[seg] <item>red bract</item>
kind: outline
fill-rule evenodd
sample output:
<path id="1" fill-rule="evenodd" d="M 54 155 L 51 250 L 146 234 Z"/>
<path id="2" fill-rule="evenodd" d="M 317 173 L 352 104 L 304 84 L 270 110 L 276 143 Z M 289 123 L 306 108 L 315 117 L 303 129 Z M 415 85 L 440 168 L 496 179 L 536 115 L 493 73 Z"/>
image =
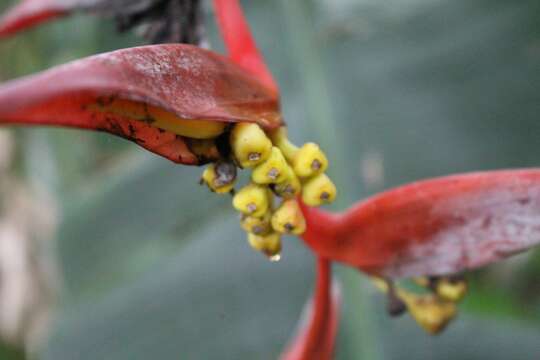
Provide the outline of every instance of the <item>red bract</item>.
<path id="1" fill-rule="evenodd" d="M 215 9 L 219 26 L 230 56 L 231 60 L 235 62 L 258 77 L 260 81 L 276 92 L 278 92 L 278 87 L 255 43 L 239 2 L 235 0 L 214 0 Z"/>
<path id="2" fill-rule="evenodd" d="M 24 0 L 8 11 L 5 15 L 0 18 L 0 38 L 39 24 L 46 21 L 66 14 L 73 9 L 78 7 L 81 1 L 73 0 Z"/>
<path id="3" fill-rule="evenodd" d="M 314 295 L 314 300 L 308 305 L 304 311 L 304 318 L 301 324 L 295 339 L 286 350 L 280 360 L 325 360 L 333 357 L 335 339 L 338 329 L 341 294 L 338 286 L 332 286 L 331 279 L 331 265 L 329 261 L 323 258 L 317 258 L 317 274 L 316 287 Z"/>
<path id="4" fill-rule="evenodd" d="M 360 269 L 371 274 L 391 278 L 450 274 L 480 267 L 535 246 L 540 242 L 540 169 L 525 169 L 474 173 L 444 177 L 410 184 L 375 196 L 360 203 L 340 214 L 332 214 L 303 206 L 309 230 L 303 236 L 306 243 L 319 255 Z"/>
<path id="5" fill-rule="evenodd" d="M 56 125 L 105 131 L 128 139 L 151 151 L 178 163 L 196 164 L 201 162 L 189 148 L 186 139 L 171 132 L 160 130 L 147 122 L 108 112 L 99 111 L 95 108 L 119 99 L 138 102 L 158 107 L 185 119 L 200 119 L 223 122 L 255 122 L 267 129 L 278 127 L 282 124 L 277 97 L 250 74 L 218 54 L 192 46 L 178 44 L 149 46 L 116 51 L 76 61 L 36 75 L 4 84 L 0 88 L 0 122 L 6 124 Z"/>

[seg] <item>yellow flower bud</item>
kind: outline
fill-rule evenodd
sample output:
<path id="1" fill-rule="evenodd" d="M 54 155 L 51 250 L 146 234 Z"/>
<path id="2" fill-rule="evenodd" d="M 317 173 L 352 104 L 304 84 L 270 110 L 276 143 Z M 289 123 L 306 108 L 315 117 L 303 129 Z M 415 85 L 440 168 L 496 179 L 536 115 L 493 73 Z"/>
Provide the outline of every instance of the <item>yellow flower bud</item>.
<path id="1" fill-rule="evenodd" d="M 262 217 L 268 210 L 270 206 L 270 198 L 271 194 L 267 188 L 267 187 L 255 184 L 252 183 L 242 188 L 233 198 L 233 207 L 244 214 L 256 217 Z"/>
<path id="2" fill-rule="evenodd" d="M 270 155 L 272 147 L 272 143 L 261 128 L 257 124 L 251 123 L 237 123 L 231 132 L 230 141 L 234 156 L 241 166 L 245 168 L 252 167 L 265 161 Z"/>
<path id="3" fill-rule="evenodd" d="M 303 186 L 302 195 L 302 199 L 306 205 L 314 207 L 319 206 L 325 203 L 331 203 L 335 198 L 337 194 L 337 191 L 335 186 L 326 174 L 319 174 L 312 178 L 307 181 Z"/>
<path id="4" fill-rule="evenodd" d="M 455 304 L 452 302 L 445 301 L 434 295 L 428 295 L 420 296 L 413 294 L 400 292 L 401 299 L 406 303 L 408 311 L 417 323 L 427 332 L 432 335 L 440 333 L 456 315 L 457 311 Z"/>
<path id="5" fill-rule="evenodd" d="M 274 232 L 266 235 L 261 236 L 250 233 L 248 233 L 248 241 L 251 247 L 258 251 L 262 252 L 272 260 L 279 260 L 279 255 L 281 251 L 281 239 L 280 234 Z"/>
<path id="6" fill-rule="evenodd" d="M 441 278 L 436 281 L 435 290 L 436 294 L 441 298 L 448 301 L 455 302 L 459 302 L 465 295 L 467 291 L 467 282 L 464 280 L 454 280 L 447 278 Z"/>
<path id="7" fill-rule="evenodd" d="M 243 214 L 241 218 L 241 226 L 246 232 L 255 234 L 256 235 L 263 235 L 268 234 L 271 230 L 271 213 L 267 212 L 261 217 L 256 217 Z"/>
<path id="8" fill-rule="evenodd" d="M 203 172 L 201 179 L 201 183 L 205 184 L 213 191 L 220 194 L 229 193 L 233 188 L 235 183 L 236 177 L 236 168 L 233 164 L 227 163 L 218 163 L 216 164 L 210 164 Z"/>
<path id="9" fill-rule="evenodd" d="M 287 167 L 286 174 L 286 179 L 282 182 L 275 184 L 273 188 L 274 193 L 279 196 L 287 199 L 296 197 L 300 192 L 302 188 L 300 181 L 294 172 L 291 167 Z"/>
<path id="10" fill-rule="evenodd" d="M 315 175 L 323 173 L 328 168 L 328 159 L 317 144 L 313 143 L 306 143 L 298 150 L 294 156 L 293 165 L 294 163 L 293 169 L 298 176 L 304 178 L 311 177 Z"/>
<path id="11" fill-rule="evenodd" d="M 280 233 L 285 233 L 297 235 L 300 235 L 306 231 L 306 222 L 299 206 L 296 200 L 292 199 L 290 200 L 285 200 L 272 216 L 271 222 L 274 230 Z"/>
<path id="12" fill-rule="evenodd" d="M 287 169 L 289 166 L 280 150 L 276 147 L 272 147 L 270 155 L 267 160 L 260 164 L 256 166 L 253 170 L 251 178 L 253 182 L 260 184 L 265 184 L 278 183 L 283 182 L 286 178 L 288 173 Z"/>

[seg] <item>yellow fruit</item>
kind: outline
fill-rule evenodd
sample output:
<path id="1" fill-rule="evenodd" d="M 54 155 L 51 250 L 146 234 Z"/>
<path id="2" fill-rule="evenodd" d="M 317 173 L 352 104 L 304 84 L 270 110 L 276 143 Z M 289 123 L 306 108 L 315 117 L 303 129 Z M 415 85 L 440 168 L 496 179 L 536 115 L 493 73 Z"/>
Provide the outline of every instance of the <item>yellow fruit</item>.
<path id="1" fill-rule="evenodd" d="M 461 300 L 465 295 L 467 291 L 467 281 L 463 280 L 454 281 L 444 277 L 437 280 L 435 287 L 435 291 L 437 295 L 443 299 L 448 301 L 457 302 Z"/>
<path id="2" fill-rule="evenodd" d="M 288 162 L 292 163 L 295 155 L 298 150 L 299 150 L 297 146 L 290 142 L 287 136 L 287 131 L 285 127 L 280 127 L 279 129 L 275 130 L 270 134 L 272 142 L 281 150 L 284 156 Z"/>
<path id="3" fill-rule="evenodd" d="M 272 147 L 272 143 L 261 128 L 257 124 L 251 123 L 237 123 L 231 132 L 230 141 L 234 156 L 240 165 L 245 168 L 252 167 L 265 161 L 270 155 Z"/>
<path id="4" fill-rule="evenodd" d="M 174 114 L 157 107 L 148 106 L 148 112 L 151 118 L 155 120 L 151 125 L 174 133 L 186 137 L 198 139 L 208 139 L 217 137 L 223 133 L 227 124 L 223 122 L 213 120 L 193 119 L 182 119 Z"/>
<path id="5" fill-rule="evenodd" d="M 319 206 L 325 203 L 330 203 L 335 200 L 336 194 L 337 196 L 337 191 L 335 186 L 326 174 L 319 174 L 312 178 L 307 181 L 303 186 L 302 195 L 302 199 L 306 205 L 314 207 Z"/>
<path id="6" fill-rule="evenodd" d="M 293 161 L 293 168 L 297 176 L 304 178 L 311 177 L 323 173 L 328 168 L 328 159 L 317 144 L 313 143 L 306 143 L 295 153 Z"/>
<path id="7" fill-rule="evenodd" d="M 222 163 L 216 164 L 211 164 L 204 170 L 202 175 L 201 182 L 206 184 L 211 190 L 217 193 L 223 194 L 224 193 L 229 193 L 233 188 L 235 183 L 236 177 L 236 168 L 230 171 L 235 171 L 231 174 L 226 174 L 224 169 L 228 169 L 230 167 Z"/>
<path id="8" fill-rule="evenodd" d="M 269 233 L 271 230 L 271 216 L 270 212 L 266 212 L 262 217 L 256 217 L 243 214 L 241 218 L 241 226 L 246 232 L 255 234 L 256 235 L 263 235 Z"/>
<path id="9" fill-rule="evenodd" d="M 409 312 L 413 318 L 424 330 L 430 334 L 436 334 L 442 331 L 456 315 L 457 311 L 455 304 L 452 302 L 444 301 L 433 295 L 428 295 L 420 296 L 409 293 L 400 292 L 400 297 L 406 304 Z"/>
<path id="10" fill-rule="evenodd" d="M 281 239 L 280 234 L 274 232 L 266 235 L 261 236 L 250 233 L 248 233 L 248 241 L 251 247 L 258 251 L 263 253 L 270 258 L 277 259 L 281 251 Z"/>
<path id="11" fill-rule="evenodd" d="M 286 199 L 293 198 L 300 194 L 302 187 L 300 181 L 294 172 L 291 167 L 287 167 L 286 173 L 286 179 L 282 182 L 278 183 L 274 185 L 273 190 L 275 194 Z"/>
<path id="12" fill-rule="evenodd" d="M 191 138 L 200 139 L 207 139 L 216 138 L 225 131 L 226 123 L 214 120 L 200 119 L 184 119 L 171 112 L 158 107 L 139 102 L 117 98 L 111 101 L 96 105 L 91 107 L 99 111 L 111 113 L 131 119 L 145 122 L 152 126 L 175 133 L 175 134 Z"/>
<path id="13" fill-rule="evenodd" d="M 290 199 L 292 200 L 285 200 L 274 213 L 271 220 L 272 226 L 274 230 L 280 233 L 285 233 L 289 234 L 300 235 L 304 233 L 306 229 L 306 223 L 301 210 L 296 200 Z"/>
<path id="14" fill-rule="evenodd" d="M 272 147 L 270 155 L 267 160 L 260 164 L 256 166 L 253 170 L 251 178 L 253 182 L 260 184 L 265 184 L 278 183 L 282 182 L 287 179 L 288 170 L 289 166 L 280 150 L 276 147 Z"/>
<path id="15" fill-rule="evenodd" d="M 271 194 L 267 188 L 267 187 L 252 183 L 242 188 L 233 198 L 233 207 L 244 214 L 256 217 L 262 217 L 268 210 L 270 206 L 270 198 Z"/>

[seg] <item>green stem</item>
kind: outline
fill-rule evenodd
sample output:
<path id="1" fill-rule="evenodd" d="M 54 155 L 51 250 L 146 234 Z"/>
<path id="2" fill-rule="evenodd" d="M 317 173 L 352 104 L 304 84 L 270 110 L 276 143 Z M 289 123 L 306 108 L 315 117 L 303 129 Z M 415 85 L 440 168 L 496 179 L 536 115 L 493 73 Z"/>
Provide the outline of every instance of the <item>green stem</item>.
<path id="1" fill-rule="evenodd" d="M 317 141 L 327 153 L 331 163 L 330 172 L 340 192 L 336 206 L 342 208 L 346 205 L 344 199 L 353 195 L 353 188 L 348 176 L 344 161 L 338 161 L 345 158 L 345 149 L 340 141 L 337 129 L 333 120 L 332 108 L 320 52 L 315 44 L 316 40 L 311 29 L 315 28 L 310 22 L 310 2 L 300 1 L 281 0 L 284 18 L 287 25 L 291 51 L 305 92 L 305 99 L 310 128 L 314 133 Z M 383 359 L 377 337 L 378 332 L 373 316 L 373 305 L 370 298 L 365 291 L 365 283 L 361 281 L 357 273 L 347 269 L 342 269 L 337 273 L 345 285 L 344 290 L 345 300 L 352 310 L 346 316 L 342 317 L 346 331 L 344 335 L 347 348 L 345 352 L 352 354 L 355 359 L 372 360 L 378 360 Z"/>

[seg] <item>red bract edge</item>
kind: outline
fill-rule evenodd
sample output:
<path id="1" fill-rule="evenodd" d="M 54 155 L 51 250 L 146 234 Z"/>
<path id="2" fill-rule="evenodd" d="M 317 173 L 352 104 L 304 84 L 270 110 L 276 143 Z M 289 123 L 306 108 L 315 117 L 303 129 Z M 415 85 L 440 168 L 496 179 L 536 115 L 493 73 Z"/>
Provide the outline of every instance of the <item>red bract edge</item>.
<path id="1" fill-rule="evenodd" d="M 342 213 L 334 214 L 302 205 L 307 222 L 307 230 L 303 237 L 304 241 L 316 254 L 357 268 L 372 275 L 394 278 L 452 274 L 484 266 L 528 249 L 540 243 L 540 169 L 527 169 L 491 171 L 455 175 L 416 182 L 380 194 L 359 203 Z"/>
<path id="2" fill-rule="evenodd" d="M 25 0 L 10 8 L 0 19 L 0 38 L 10 36 L 18 32 L 40 24 L 49 20 L 65 15 L 78 6 L 73 2 L 60 1 L 52 0 Z"/>
<path id="3" fill-rule="evenodd" d="M 222 35 L 230 57 L 237 64 L 253 74 L 263 83 L 276 93 L 280 91 L 262 55 L 259 50 L 253 37 L 241 6 L 237 0 L 214 0 L 214 4 L 218 25 Z"/>
<path id="4" fill-rule="evenodd" d="M 327 259 L 321 258 L 317 258 L 317 275 L 313 300 L 306 306 L 303 316 L 303 321 L 301 321 L 297 335 L 280 358 L 282 360 L 327 360 L 333 358 L 334 348 L 336 336 L 338 330 L 341 296 L 341 292 L 338 285 L 332 286 L 331 269 L 331 264 Z"/>
<path id="5" fill-rule="evenodd" d="M 105 131 L 133 141 L 146 149 L 178 163 L 194 165 L 202 163 L 189 149 L 184 138 L 167 131 L 160 130 L 142 121 L 138 121 L 115 114 L 96 111 L 91 105 L 107 103 L 115 99 L 131 100 L 159 107 L 186 119 L 200 119 L 224 122 L 254 122 L 268 130 L 282 125 L 278 97 L 253 76 L 221 55 L 194 46 L 182 44 L 166 44 L 124 49 L 75 61 L 29 77 L 2 84 L 0 88 L 0 124 L 31 125 L 53 125 Z"/>

